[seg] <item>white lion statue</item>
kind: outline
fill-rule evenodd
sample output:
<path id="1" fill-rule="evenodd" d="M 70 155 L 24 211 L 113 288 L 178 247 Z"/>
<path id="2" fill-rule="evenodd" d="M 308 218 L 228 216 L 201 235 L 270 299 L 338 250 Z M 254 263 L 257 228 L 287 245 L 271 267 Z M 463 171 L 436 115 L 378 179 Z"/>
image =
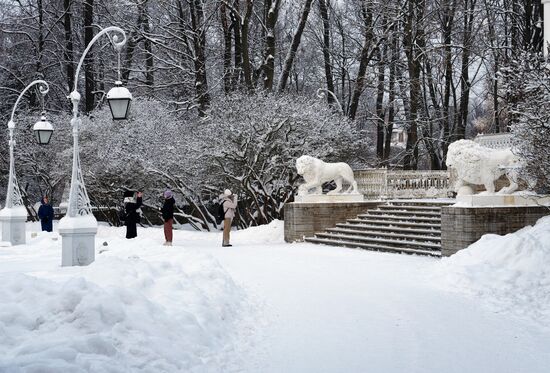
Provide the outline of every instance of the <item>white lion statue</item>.
<path id="1" fill-rule="evenodd" d="M 357 186 L 352 169 L 348 164 L 342 162 L 336 163 L 327 163 L 317 158 L 307 155 L 303 155 L 296 160 L 296 166 L 298 174 L 302 175 L 305 181 L 305 184 L 300 185 L 298 189 L 298 195 L 307 195 L 311 189 L 315 188 L 315 194 L 322 194 L 322 184 L 334 180 L 337 188 L 327 193 L 329 194 L 336 194 L 341 193 L 343 181 L 350 185 L 346 192 L 350 193 L 353 189 L 353 193 L 358 194 Z"/>
<path id="2" fill-rule="evenodd" d="M 497 194 L 508 194 L 518 190 L 518 185 L 519 173 L 523 166 L 522 160 L 509 149 L 493 149 L 482 146 L 471 140 L 458 140 L 449 145 L 446 163 L 448 168 L 452 168 L 456 170 L 457 180 L 455 186 L 455 191 L 458 195 L 465 194 L 471 194 L 471 188 L 468 188 L 469 185 L 484 185 L 488 194 L 495 194 L 495 181 L 505 174 L 511 184 L 501 189 Z"/>

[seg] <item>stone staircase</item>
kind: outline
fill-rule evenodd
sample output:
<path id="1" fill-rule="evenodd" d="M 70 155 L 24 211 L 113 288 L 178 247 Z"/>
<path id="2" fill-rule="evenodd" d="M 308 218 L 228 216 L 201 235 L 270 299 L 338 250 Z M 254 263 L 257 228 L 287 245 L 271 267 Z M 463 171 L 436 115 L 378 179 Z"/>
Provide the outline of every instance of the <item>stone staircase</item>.
<path id="1" fill-rule="evenodd" d="M 452 204 L 452 201 L 417 201 L 395 200 L 386 203 L 357 216 L 357 218 L 350 219 L 345 223 L 337 224 L 335 228 L 329 228 L 326 232 L 318 233 L 313 237 L 304 238 L 306 242 L 336 246 L 340 246 L 378 251 L 435 256 L 441 256 L 441 207 Z"/>

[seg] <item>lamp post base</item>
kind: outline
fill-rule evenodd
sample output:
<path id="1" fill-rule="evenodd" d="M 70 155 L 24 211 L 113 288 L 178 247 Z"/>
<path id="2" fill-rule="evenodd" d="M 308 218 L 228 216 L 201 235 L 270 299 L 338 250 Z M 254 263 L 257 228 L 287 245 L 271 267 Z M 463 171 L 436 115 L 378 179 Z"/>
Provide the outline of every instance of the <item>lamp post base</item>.
<path id="1" fill-rule="evenodd" d="M 26 228 L 27 212 L 25 208 L 21 206 L 17 207 L 0 209 L 0 220 L 2 227 L 2 241 L 10 242 L 12 246 L 26 244 Z"/>
<path id="2" fill-rule="evenodd" d="M 62 238 L 62 266 L 83 266 L 91 264 L 95 259 L 95 236 L 97 232 L 97 222 L 93 215 L 85 216 L 71 217 L 67 216 L 61 219 L 58 230 Z"/>

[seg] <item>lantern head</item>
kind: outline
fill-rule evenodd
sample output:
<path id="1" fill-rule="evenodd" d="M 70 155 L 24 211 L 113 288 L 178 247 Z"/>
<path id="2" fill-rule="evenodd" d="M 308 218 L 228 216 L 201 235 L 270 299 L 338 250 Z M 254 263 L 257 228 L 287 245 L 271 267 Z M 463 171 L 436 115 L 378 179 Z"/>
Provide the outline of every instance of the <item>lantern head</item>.
<path id="1" fill-rule="evenodd" d="M 35 134 L 38 144 L 45 145 L 49 144 L 51 138 L 53 133 L 53 127 L 51 123 L 47 121 L 44 113 L 43 113 L 40 120 L 33 126 L 33 130 Z"/>
<path id="2" fill-rule="evenodd" d="M 115 87 L 111 88 L 107 95 L 107 100 L 112 114 L 113 120 L 124 120 L 128 118 L 129 111 L 132 98 L 132 95 L 127 88 L 123 87 L 120 81 L 115 81 Z"/>

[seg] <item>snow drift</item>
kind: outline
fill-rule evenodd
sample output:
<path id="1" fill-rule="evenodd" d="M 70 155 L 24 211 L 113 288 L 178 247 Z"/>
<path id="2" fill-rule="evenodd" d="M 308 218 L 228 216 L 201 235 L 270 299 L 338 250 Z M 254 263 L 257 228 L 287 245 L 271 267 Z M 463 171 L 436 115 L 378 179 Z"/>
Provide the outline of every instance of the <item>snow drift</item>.
<path id="1" fill-rule="evenodd" d="M 7 372 L 115 372 L 138 371 L 158 372 L 195 371 L 205 372 L 214 371 L 224 364 L 222 356 L 231 346 L 243 308 L 245 295 L 221 266 L 210 256 L 195 252 L 188 252 L 174 248 L 169 251 L 146 239 L 136 242 L 115 239 L 113 247 L 119 247 L 98 255 L 96 262 L 87 267 L 58 268 L 48 272 L 0 275 L 0 372 Z"/>
<path id="2" fill-rule="evenodd" d="M 539 220 L 535 226 L 526 227 L 519 231 L 503 236 L 488 234 L 467 248 L 448 258 L 444 258 L 437 266 L 436 275 L 443 279 L 442 284 L 446 288 L 480 297 L 486 303 L 498 311 L 509 312 L 519 316 L 529 318 L 550 327 L 550 217 L 544 217 Z"/>

